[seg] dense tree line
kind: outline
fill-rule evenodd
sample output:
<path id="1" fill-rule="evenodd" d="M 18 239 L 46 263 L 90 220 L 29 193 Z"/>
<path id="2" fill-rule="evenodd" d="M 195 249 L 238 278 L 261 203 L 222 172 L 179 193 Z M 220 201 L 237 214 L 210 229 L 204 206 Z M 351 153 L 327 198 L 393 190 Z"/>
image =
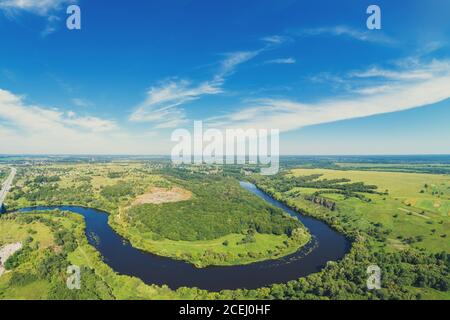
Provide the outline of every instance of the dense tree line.
<path id="1" fill-rule="evenodd" d="M 332 201 L 319 196 L 316 194 L 312 194 L 314 195 L 306 195 L 305 198 L 307 200 L 325 207 L 326 208 L 330 209 L 331 211 L 335 211 L 336 209 L 336 203 Z"/>
<path id="2" fill-rule="evenodd" d="M 103 187 L 103 188 L 100 194 L 109 200 L 113 200 L 121 197 L 128 196 L 134 196 L 135 194 L 135 189 L 132 183 L 123 181 L 121 181 L 117 183 L 118 184 Z"/>
<path id="3" fill-rule="evenodd" d="M 352 181 L 344 178 L 340 179 L 320 179 L 323 174 L 316 174 L 305 176 L 301 176 L 297 177 L 289 175 L 285 172 L 283 172 L 269 179 L 265 179 L 264 182 L 269 188 L 276 190 L 279 192 L 286 192 L 296 188 L 301 188 L 322 189 L 317 193 L 338 193 L 343 194 L 349 197 L 359 197 L 359 193 L 380 194 L 382 193 L 375 191 L 378 187 L 374 185 L 367 185 L 362 182 L 350 183 Z"/>
<path id="4" fill-rule="evenodd" d="M 55 184 L 46 184 L 38 187 L 28 186 L 31 190 L 25 193 L 22 189 L 15 189 L 11 195 L 11 199 L 16 200 L 23 198 L 29 201 L 32 205 L 39 202 L 44 202 L 47 204 L 86 204 L 94 200 L 94 196 L 92 190 L 92 186 L 88 183 L 84 183 L 80 185 L 72 188 L 62 188 Z"/>
<path id="5" fill-rule="evenodd" d="M 450 266 L 450 255 L 445 253 L 435 254 L 429 254 L 414 250 L 410 250 L 393 253 L 379 252 L 371 252 L 364 240 L 361 239 L 355 243 L 351 252 L 342 261 L 329 263 L 323 271 L 298 280 L 273 286 L 268 290 L 257 290 L 260 298 L 287 299 L 418 299 L 423 297 L 410 287 L 423 288 L 430 288 L 445 292 L 449 290 L 450 280 L 449 274 Z M 367 290 L 367 266 L 375 264 L 381 267 L 381 290 Z"/>

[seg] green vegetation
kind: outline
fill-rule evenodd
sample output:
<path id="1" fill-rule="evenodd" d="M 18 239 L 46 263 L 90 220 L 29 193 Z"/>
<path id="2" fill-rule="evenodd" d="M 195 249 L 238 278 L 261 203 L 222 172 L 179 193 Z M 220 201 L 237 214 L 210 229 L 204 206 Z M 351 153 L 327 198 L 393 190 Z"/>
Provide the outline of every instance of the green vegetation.
<path id="1" fill-rule="evenodd" d="M 35 231 L 32 242 L 27 242 L 24 248 L 8 259 L 7 264 L 10 271 L 0 277 L 0 299 L 106 299 L 130 299 L 159 298 L 173 299 L 177 297 L 176 293 L 166 288 L 145 285 L 140 280 L 116 274 L 104 263 L 96 250 L 88 244 L 84 232 L 84 223 L 82 217 L 69 213 L 55 212 L 23 215 L 8 215 L 0 217 L 0 230 L 13 227 L 13 229 L 6 238 L 1 232 L 0 238 L 3 242 L 18 241 L 25 241 L 20 230 L 31 228 Z M 67 273 L 67 267 L 74 264 L 81 267 L 81 290 L 69 290 L 66 285 Z M 37 239 L 46 239 L 50 236 L 52 240 L 44 245 Z"/>
<path id="2" fill-rule="evenodd" d="M 246 234 L 250 229 L 262 234 L 286 235 L 290 236 L 293 230 L 302 226 L 297 220 L 285 215 L 282 210 L 268 205 L 262 200 L 244 190 L 234 178 L 206 177 L 201 180 L 176 180 L 177 184 L 191 191 L 196 196 L 190 201 L 186 201 L 161 205 L 148 204 L 132 207 L 129 211 L 129 217 L 132 225 L 137 227 L 141 233 L 152 232 L 158 236 L 166 239 L 191 241 L 200 240 L 210 240 L 219 238 L 229 234 Z"/>
<path id="3" fill-rule="evenodd" d="M 180 186 L 193 193 L 192 200 L 173 203 L 157 204 L 147 204 L 131 207 L 121 215 L 122 220 L 115 226 L 118 231 L 132 242 L 136 247 L 163 255 L 191 262 L 200 267 L 211 265 L 223 265 L 244 264 L 267 259 L 280 257 L 294 252 L 309 241 L 310 237 L 303 229 L 299 221 L 287 215 L 281 210 L 268 205 L 262 200 L 242 189 L 236 179 L 217 176 L 205 176 L 201 178 L 183 179 L 171 176 L 166 176 L 171 184 Z M 302 230 L 301 236 L 292 236 L 296 229 Z M 222 244 L 226 241 L 227 245 Z"/>
<path id="4" fill-rule="evenodd" d="M 325 295 L 335 298 L 351 299 L 359 297 L 361 293 L 354 288 L 362 286 L 358 279 L 360 274 L 365 272 L 365 268 L 374 262 L 381 267 L 383 276 L 383 290 L 367 295 L 372 298 L 393 299 L 404 299 L 427 298 L 448 299 L 450 284 L 450 247 L 446 238 L 450 228 L 449 213 L 447 205 L 450 185 L 450 178 L 446 176 L 404 173 L 355 171 L 344 171 L 321 169 L 294 169 L 270 178 L 251 176 L 255 183 L 262 189 L 291 207 L 323 220 L 353 240 L 352 250 L 343 261 L 329 265 L 326 270 L 299 281 L 310 286 L 305 281 L 316 279 L 314 286 L 320 295 L 325 294 L 317 288 L 322 288 L 329 291 Z M 289 284 L 278 287 L 283 298 L 291 297 Z M 316 201 L 310 201 L 312 196 L 331 202 L 336 206 L 331 208 Z M 295 296 L 304 289 L 296 290 Z M 440 192 L 436 191 L 438 185 Z"/>
<path id="5" fill-rule="evenodd" d="M 10 169 L 6 167 L 0 166 L 0 187 L 2 183 L 2 182 L 7 178 L 10 172 Z"/>
<path id="6" fill-rule="evenodd" d="M 59 213 L 52 214 L 8 215 L 0 217 L 0 245 L 21 241 L 25 247 L 8 260 L 8 272 L 0 277 L 0 299 L 376 299 L 450 299 L 450 248 L 448 244 L 450 225 L 450 176 L 430 173 L 445 170 L 446 165 L 419 163 L 410 164 L 390 162 L 376 163 L 350 162 L 346 159 L 305 160 L 300 170 L 297 159 L 288 159 L 281 174 L 271 177 L 250 174 L 255 171 L 250 168 L 203 166 L 187 166 L 173 170 L 163 162 L 53 164 L 49 165 L 20 166 L 14 189 L 7 198 L 8 208 L 38 205 L 65 204 L 84 205 L 111 212 L 110 224 L 137 247 L 163 255 L 189 261 L 199 266 L 214 264 L 240 264 L 284 255 L 294 251 L 310 239 L 300 225 L 270 207 L 256 201 L 254 197 L 240 189 L 235 178 L 249 179 L 265 191 L 295 209 L 325 221 L 352 241 L 352 248 L 342 261 L 328 263 L 323 270 L 300 279 L 255 290 L 226 290 L 219 293 L 212 293 L 193 288 L 184 288 L 174 291 L 166 287 L 148 286 L 138 279 L 117 274 L 103 262 L 98 252 L 86 242 L 83 219 L 75 214 Z M 185 202 L 133 205 L 136 198 L 154 187 L 170 188 L 175 186 L 190 191 L 193 197 Z M 83 290 L 74 293 L 65 287 L 66 267 L 71 264 L 82 266 Z M 369 291 L 366 286 L 368 265 L 377 264 L 382 269 L 382 290 Z M 166 219 L 172 223 L 163 224 Z"/>
<path id="7" fill-rule="evenodd" d="M 112 227 L 131 242 L 134 246 L 157 254 L 187 261 L 197 266 L 246 264 L 267 259 L 273 259 L 293 253 L 310 240 L 310 235 L 305 231 L 293 236 L 294 230 L 303 228 L 300 222 L 242 189 L 236 179 L 213 173 L 221 173 L 216 169 L 208 171 L 186 171 L 141 164 L 124 165 L 114 164 L 82 164 L 78 165 L 56 165 L 25 167 L 19 169 L 16 187 L 8 198 L 8 205 L 10 209 L 40 205 L 79 205 L 100 209 L 111 213 L 109 221 Z M 136 198 L 154 187 L 170 188 L 175 186 L 193 193 L 192 200 L 158 204 L 135 204 Z M 248 234 L 254 234 L 253 241 L 247 241 Z M 228 241 L 228 245 L 224 246 L 223 241 Z"/>

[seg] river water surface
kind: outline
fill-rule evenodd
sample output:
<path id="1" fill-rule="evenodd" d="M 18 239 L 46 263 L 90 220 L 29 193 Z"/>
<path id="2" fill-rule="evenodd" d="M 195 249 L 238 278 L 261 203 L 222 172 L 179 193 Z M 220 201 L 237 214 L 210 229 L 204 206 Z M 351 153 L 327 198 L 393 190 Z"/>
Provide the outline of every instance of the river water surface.
<path id="1" fill-rule="evenodd" d="M 240 288 L 253 289 L 276 283 L 284 283 L 320 271 L 328 261 L 336 261 L 342 259 L 350 248 L 350 243 L 346 238 L 321 221 L 295 212 L 280 202 L 275 200 L 258 189 L 255 185 L 245 182 L 241 182 L 242 187 L 271 204 L 282 209 L 287 213 L 299 219 L 309 230 L 313 237 L 311 242 L 294 254 L 275 260 L 264 261 L 242 266 L 216 266 L 204 268 L 197 268 L 190 264 L 185 262 L 155 255 L 135 248 L 109 226 L 107 213 L 93 209 L 73 206 L 39 207 L 20 209 L 19 212 L 29 212 L 37 210 L 52 210 L 56 209 L 73 212 L 83 216 L 86 223 L 86 233 L 89 243 L 95 247 L 101 254 L 105 262 L 114 270 L 120 274 L 138 277 L 148 284 L 167 285 L 174 290 L 180 287 L 195 287 L 212 291 L 219 291 L 225 289 L 236 289 Z"/>

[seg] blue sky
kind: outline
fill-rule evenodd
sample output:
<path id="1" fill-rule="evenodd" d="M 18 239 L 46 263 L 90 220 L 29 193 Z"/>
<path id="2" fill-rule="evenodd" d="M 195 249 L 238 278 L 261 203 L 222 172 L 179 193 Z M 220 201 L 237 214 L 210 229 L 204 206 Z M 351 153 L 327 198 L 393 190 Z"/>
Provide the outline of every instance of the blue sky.
<path id="1" fill-rule="evenodd" d="M 171 132 L 177 128 L 192 128 L 194 120 L 202 120 L 212 128 L 273 128 L 281 130 L 281 153 L 286 154 L 401 154 L 448 153 L 450 149 L 450 39 L 449 2 L 439 0 L 423 1 L 342 0 L 338 1 L 250 0 L 207 1 L 203 0 L 128 1 L 0 0 L 0 153 L 168 154 L 173 145 L 170 141 Z M 74 2 L 81 7 L 83 29 L 70 31 L 66 27 L 66 7 Z M 368 30 L 366 8 L 372 4 L 380 5 L 382 12 L 382 30 Z"/>

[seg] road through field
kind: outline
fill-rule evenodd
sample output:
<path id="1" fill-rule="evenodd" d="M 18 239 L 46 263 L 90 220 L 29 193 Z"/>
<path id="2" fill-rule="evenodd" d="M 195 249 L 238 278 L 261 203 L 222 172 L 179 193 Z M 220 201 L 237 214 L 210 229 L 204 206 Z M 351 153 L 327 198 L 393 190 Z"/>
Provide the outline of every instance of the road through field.
<path id="1" fill-rule="evenodd" d="M 1 189 L 0 192 L 0 211 L 1 209 L 4 201 L 10 189 L 15 176 L 17 171 L 15 168 L 11 168 L 11 172 L 10 174 L 3 184 Z"/>

